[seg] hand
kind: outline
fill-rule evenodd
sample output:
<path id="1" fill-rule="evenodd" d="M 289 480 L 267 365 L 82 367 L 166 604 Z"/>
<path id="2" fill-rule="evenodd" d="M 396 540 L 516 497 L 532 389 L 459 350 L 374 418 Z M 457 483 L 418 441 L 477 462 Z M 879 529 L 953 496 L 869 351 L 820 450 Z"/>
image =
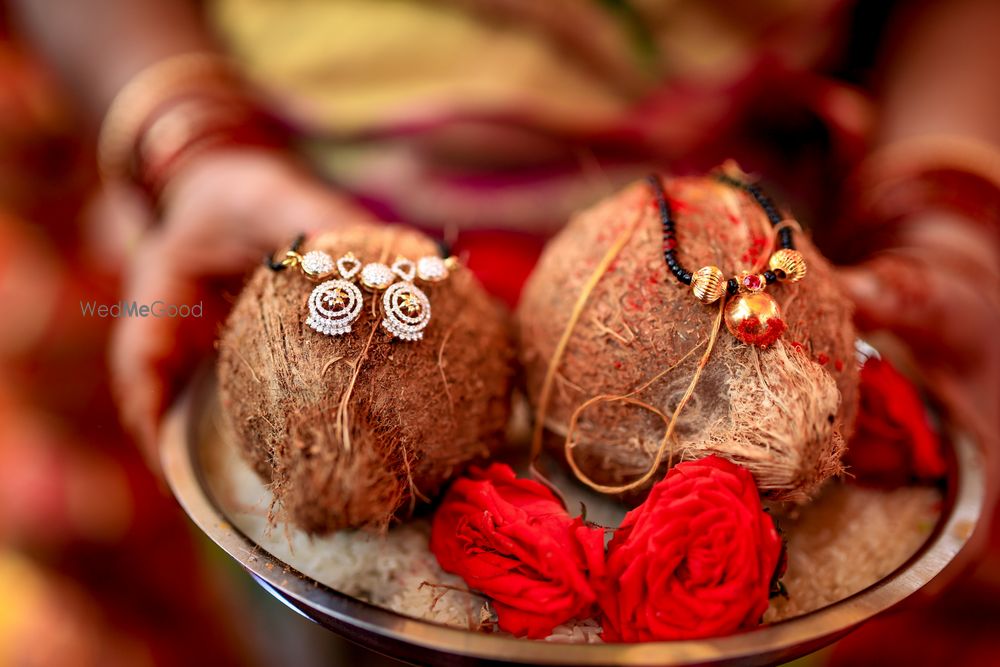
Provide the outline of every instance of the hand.
<path id="1" fill-rule="evenodd" d="M 124 426 L 135 436 L 151 466 L 158 469 L 156 446 L 160 418 L 197 363 L 210 353 L 221 321 L 248 271 L 262 262 L 265 255 L 285 249 L 297 235 L 373 220 L 371 215 L 318 182 L 287 157 L 272 151 L 238 149 L 208 153 L 198 157 L 172 180 L 161 224 L 144 235 L 125 274 L 124 302 L 202 305 L 202 317 L 129 317 L 119 320 L 113 333 L 110 354 L 112 384 Z"/>
<path id="2" fill-rule="evenodd" d="M 947 213 L 934 213 L 909 221 L 903 230 L 900 246 L 859 266 L 842 270 L 842 281 L 857 304 L 856 319 L 861 330 L 885 329 L 899 336 L 912 351 L 930 391 L 946 406 L 956 426 L 973 434 L 982 446 L 987 477 L 987 496 L 982 530 L 978 530 L 970 554 L 981 550 L 989 533 L 989 514 L 1000 491 L 1000 449 L 998 415 L 1000 411 L 1000 346 L 995 342 L 1000 328 L 1000 259 L 996 237 L 984 226 Z"/>
<path id="3" fill-rule="evenodd" d="M 902 230 L 899 246 L 859 266 L 842 270 L 842 281 L 857 305 L 856 319 L 861 330 L 886 329 L 896 334 L 908 344 L 931 384 L 928 389 L 952 393 L 982 418 L 995 419 L 1000 401 L 1000 349 L 995 342 L 1000 325 L 1000 278 L 997 240 L 983 226 L 946 213 L 936 213 L 910 221 Z"/>

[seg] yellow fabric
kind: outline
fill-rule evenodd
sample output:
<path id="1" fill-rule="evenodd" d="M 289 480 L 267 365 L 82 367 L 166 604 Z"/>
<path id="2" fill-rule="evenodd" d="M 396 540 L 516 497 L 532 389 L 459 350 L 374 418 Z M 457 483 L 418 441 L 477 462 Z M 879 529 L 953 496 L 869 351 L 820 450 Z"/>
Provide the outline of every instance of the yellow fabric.
<path id="1" fill-rule="evenodd" d="M 43 606 L 42 599 L 46 593 L 44 579 L 31 562 L 13 551 L 0 549 L 0 584 L 4 592 L 5 603 L 0 606 L 0 665 L 14 664 L 14 656 L 18 654 L 18 640 L 27 624 L 33 622 L 38 610 Z"/>
<path id="2" fill-rule="evenodd" d="M 305 131 L 308 155 L 321 173 L 343 190 L 384 207 L 393 216 L 416 225 L 537 230 L 560 224 L 569 213 L 649 169 L 651 164 L 683 159 L 743 113 L 749 94 L 739 83 L 766 80 L 771 62 L 775 73 L 808 69 L 838 36 L 838 11 L 850 0 L 753 0 L 599 0 L 206 0 L 209 15 L 221 38 L 255 83 L 272 94 L 277 107 Z M 617 156 L 608 159 L 611 140 L 622 150 Z"/>
<path id="3" fill-rule="evenodd" d="M 532 118 L 541 127 L 552 126 L 571 131 L 607 126 L 635 103 L 618 85 L 561 47 L 529 21 L 492 20 L 454 0 L 211 0 L 208 5 L 211 20 L 234 55 L 244 63 L 251 77 L 271 92 L 300 119 L 336 134 L 349 134 L 405 120 L 418 120 L 445 111 L 466 113 L 514 111 Z M 820 56 L 837 34 L 835 12 L 842 0 L 757 0 L 744 4 L 715 0 L 629 0 L 652 40 L 658 81 L 682 81 L 702 87 L 721 86 L 744 75 L 754 52 L 767 48 L 779 54 L 790 66 L 806 66 Z M 586 6 L 586 14 L 603 28 L 593 40 L 642 66 L 633 38 L 624 24 L 596 0 L 570 0 Z M 485 0 L 466 4 L 489 5 Z"/>
<path id="4" fill-rule="evenodd" d="M 433 2 L 414 2 L 406 0 L 220 0 L 213 5 L 213 19 L 234 54 L 247 66 L 250 76 L 275 93 L 300 117 L 347 134 L 398 120 L 403 113 L 407 119 L 417 119 L 443 110 L 480 112 L 519 108 L 542 121 L 582 128 L 604 124 L 622 113 L 630 102 L 616 88 L 569 59 L 533 31 L 511 24 L 490 24 L 469 13 Z"/>
<path id="5" fill-rule="evenodd" d="M 724 0 L 628 0 L 644 16 L 654 36 L 661 67 L 669 76 L 711 85 L 731 80 L 740 74 L 752 54 L 763 48 L 779 52 L 787 63 L 804 67 L 815 61 L 839 37 L 838 10 L 845 3 L 837 0 L 759 0 L 736 2 Z"/>

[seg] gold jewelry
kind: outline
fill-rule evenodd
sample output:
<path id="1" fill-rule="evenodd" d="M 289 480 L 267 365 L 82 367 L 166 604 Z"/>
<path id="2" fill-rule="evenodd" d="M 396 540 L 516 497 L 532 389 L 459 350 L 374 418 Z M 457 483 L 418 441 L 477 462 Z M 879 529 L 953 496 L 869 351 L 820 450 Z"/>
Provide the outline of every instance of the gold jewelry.
<path id="1" fill-rule="evenodd" d="M 805 276 L 807 270 L 804 258 L 793 246 L 792 231 L 798 229 L 798 222 L 782 218 L 773 203 L 758 186 L 742 181 L 725 168 L 715 177 L 723 183 L 746 191 L 759 205 L 774 228 L 780 247 L 769 259 L 769 270 L 759 274 L 743 271 L 729 280 L 717 266 L 705 266 L 692 273 L 683 267 L 677 257 L 678 244 L 675 224 L 669 203 L 658 175 L 652 174 L 648 180 L 653 189 L 660 214 L 663 236 L 663 256 L 668 269 L 680 283 L 690 286 L 696 299 L 705 304 L 710 304 L 729 296 L 733 297 L 725 307 L 725 322 L 730 333 L 741 342 L 766 348 L 778 340 L 786 329 L 778 304 L 765 290 L 769 284 L 780 282 L 796 283 Z"/>
<path id="2" fill-rule="evenodd" d="M 364 264 L 350 251 L 335 261 L 326 252 L 315 250 L 302 254 L 298 251 L 305 238 L 300 235 L 279 262 L 267 256 L 266 265 L 274 271 L 298 269 L 311 281 L 320 283 L 310 294 L 306 324 L 320 333 L 335 336 L 350 333 L 353 323 L 361 314 L 363 302 L 362 290 L 352 281 L 357 277 L 368 291 L 384 291 L 382 301 L 384 316 L 381 324 L 393 337 L 409 341 L 421 340 L 431 318 L 431 305 L 426 293 L 413 282 L 418 279 L 431 285 L 444 281 L 460 266 L 456 257 L 425 256 L 414 262 L 402 256 L 397 257 L 391 267 L 379 262 Z"/>
<path id="3" fill-rule="evenodd" d="M 691 285 L 694 296 L 703 303 L 708 304 L 712 303 L 723 297 L 726 291 L 725 278 L 724 274 L 718 267 L 712 266 L 706 266 L 696 271 L 693 276 Z"/>
<path id="4" fill-rule="evenodd" d="M 183 95 L 197 92 L 218 95 L 222 84 L 234 85 L 238 80 L 233 66 L 229 60 L 217 54 L 205 52 L 192 52 L 169 57 L 147 67 L 132 77 L 115 96 L 106 113 L 99 132 L 97 150 L 98 165 L 104 178 L 120 178 L 128 175 L 131 156 L 142 129 L 147 120 L 160 106 Z"/>
<path id="5" fill-rule="evenodd" d="M 446 280 L 454 269 L 458 266 L 456 258 L 452 257 L 445 259 L 438 256 L 427 256 L 419 258 L 416 263 L 404 257 L 397 257 L 390 270 L 400 281 L 392 284 L 383 295 L 384 318 L 381 325 L 394 337 L 404 340 L 413 341 L 422 339 L 431 318 L 431 305 L 426 293 L 414 284 L 416 277 L 427 283 L 436 283 Z"/>
<path id="6" fill-rule="evenodd" d="M 804 278 L 807 272 L 807 267 L 804 259 L 800 252 L 786 248 L 781 248 L 769 258 L 769 268 L 778 276 L 784 274 L 784 280 L 791 283 L 797 282 Z"/>
<path id="7" fill-rule="evenodd" d="M 361 263 L 350 251 L 335 262 L 330 255 L 322 251 L 314 250 L 301 255 L 294 246 L 286 254 L 280 265 L 286 268 L 297 268 L 311 281 L 321 283 L 312 290 L 308 300 L 308 314 L 305 324 L 320 333 L 332 336 L 342 335 L 350 332 L 354 321 L 360 316 L 363 304 L 362 291 L 351 280 L 361 271 Z M 339 278 L 333 276 L 339 272 Z"/>

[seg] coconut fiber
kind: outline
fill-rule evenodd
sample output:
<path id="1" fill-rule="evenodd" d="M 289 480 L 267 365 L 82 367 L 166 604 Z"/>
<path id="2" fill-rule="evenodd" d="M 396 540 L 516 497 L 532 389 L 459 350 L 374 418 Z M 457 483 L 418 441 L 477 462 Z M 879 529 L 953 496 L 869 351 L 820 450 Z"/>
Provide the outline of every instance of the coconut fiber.
<path id="1" fill-rule="evenodd" d="M 500 442 L 508 416 L 513 350 L 503 309 L 490 299 L 469 271 L 459 268 L 445 282 L 422 287 L 431 301 L 433 315 L 422 341 L 394 341 L 381 325 L 381 295 L 365 291 L 364 309 L 349 334 L 333 337 L 320 334 L 306 326 L 307 300 L 314 285 L 298 271 L 275 272 L 263 266 L 255 272 L 237 300 L 220 337 L 218 371 L 224 427 L 274 493 L 273 519 L 289 520 L 308 532 L 326 532 L 344 528 L 385 527 L 393 517 L 408 512 L 418 500 L 429 498 L 470 460 L 486 456 Z M 355 228 L 319 237 L 303 250 L 323 249 L 336 259 L 350 250 L 363 261 L 392 262 L 398 254 L 413 259 L 438 252 L 435 244 L 421 234 L 389 226 Z"/>
<path id="2" fill-rule="evenodd" d="M 549 243 L 523 294 L 517 315 L 521 352 L 529 398 L 537 413 L 550 363 L 558 356 L 544 415 L 545 441 L 557 458 L 564 460 L 573 413 L 595 396 L 628 396 L 634 400 L 590 402 L 578 415 L 572 433 L 573 457 L 586 476 L 599 485 L 622 485 L 641 477 L 651 466 L 672 413 L 691 384 L 720 312 L 719 304 L 703 305 L 668 271 L 662 256 L 662 229 L 651 187 L 642 181 L 580 213 Z M 690 399 L 679 415 L 659 473 L 670 464 L 715 453 L 747 467 L 768 496 L 776 500 L 805 500 L 829 477 L 840 472 L 843 443 L 853 424 L 858 383 L 851 305 L 839 288 L 833 270 L 804 233 L 796 232 L 793 239 L 807 261 L 808 275 L 799 283 L 770 285 L 766 291 L 778 300 L 788 330 L 775 345 L 765 350 L 738 342 L 722 327 Z M 690 271 L 714 263 L 729 277 L 741 270 L 764 266 L 774 245 L 774 231 L 761 209 L 747 194 L 708 177 L 664 179 L 676 222 L 679 260 Z M 602 267 L 616 243 L 623 243 L 612 262 Z M 570 332 L 562 355 L 554 355 L 568 328 Z M 589 289 L 582 307 L 578 300 Z"/>

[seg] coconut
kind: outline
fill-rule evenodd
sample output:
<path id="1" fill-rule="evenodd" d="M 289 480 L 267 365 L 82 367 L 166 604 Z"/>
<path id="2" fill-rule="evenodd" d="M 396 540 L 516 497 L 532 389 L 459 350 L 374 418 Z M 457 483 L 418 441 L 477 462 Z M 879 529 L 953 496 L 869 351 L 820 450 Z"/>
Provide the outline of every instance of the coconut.
<path id="1" fill-rule="evenodd" d="M 263 266 L 255 272 L 239 296 L 226 323 L 219 344 L 218 376 L 225 433 L 236 439 L 253 467 L 271 486 L 275 499 L 273 519 L 288 520 L 310 533 L 362 527 L 381 528 L 436 492 L 470 460 L 486 457 L 501 443 L 509 412 L 509 394 L 514 356 L 505 310 L 487 295 L 471 273 L 459 268 L 444 282 L 422 287 L 432 303 L 432 318 L 421 341 L 394 340 L 382 325 L 381 294 L 366 292 L 363 310 L 350 333 L 336 337 L 319 334 L 305 324 L 308 297 L 314 286 L 299 271 L 273 271 Z M 387 226 L 354 228 L 321 236 L 305 248 L 323 250 L 336 259 L 349 251 L 364 261 L 392 262 L 397 255 L 413 259 L 438 253 L 434 242 L 417 232 Z"/>
<path id="2" fill-rule="evenodd" d="M 720 312 L 718 304 L 704 305 L 667 270 L 662 254 L 662 228 L 651 187 L 642 181 L 577 215 L 547 246 L 525 289 L 516 315 L 528 397 L 547 434 L 544 440 L 561 461 L 569 448 L 582 476 L 599 485 L 619 486 L 636 480 L 650 469 L 672 414 L 693 380 Z M 722 327 L 690 398 L 678 416 L 672 438 L 664 442 L 661 475 L 670 463 L 717 454 L 749 468 L 761 489 L 774 500 L 805 500 L 829 477 L 842 471 L 840 460 L 856 411 L 858 375 L 851 304 L 839 287 L 834 271 L 803 232 L 793 236 L 807 263 L 808 274 L 801 282 L 773 284 L 766 289 L 779 303 L 787 330 L 779 341 L 765 349 L 739 342 Z M 746 193 L 706 176 L 666 180 L 666 189 L 674 212 L 681 263 L 692 271 L 707 265 L 719 266 L 728 278 L 743 269 L 765 266 L 776 234 L 759 205 Z M 550 364 L 555 363 L 546 405 L 539 406 Z M 624 243 L 611 262 L 601 268 L 616 242 Z M 571 329 L 559 359 L 553 359 L 566 330 Z M 589 399 L 627 395 L 628 400 Z M 589 289 L 582 306 L 576 302 Z"/>

